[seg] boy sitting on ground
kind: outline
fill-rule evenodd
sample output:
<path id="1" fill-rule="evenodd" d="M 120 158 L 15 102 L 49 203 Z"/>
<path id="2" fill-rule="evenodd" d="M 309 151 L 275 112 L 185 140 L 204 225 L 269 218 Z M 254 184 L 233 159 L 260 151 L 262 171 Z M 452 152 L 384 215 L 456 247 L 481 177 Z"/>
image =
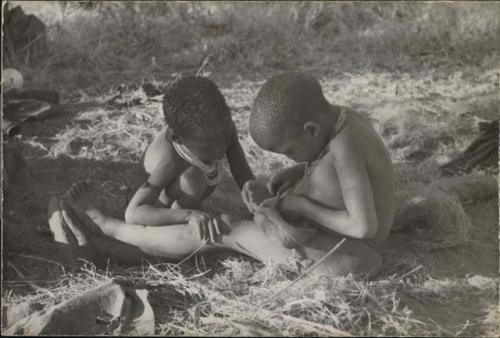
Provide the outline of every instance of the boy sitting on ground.
<path id="1" fill-rule="evenodd" d="M 215 231 L 220 231 L 210 215 L 202 210 L 201 201 L 211 194 L 219 181 L 223 170 L 222 162 L 225 155 L 233 176 L 241 189 L 245 182 L 254 178 L 239 141 L 236 128 L 231 118 L 231 113 L 220 91 L 212 81 L 204 77 L 185 77 L 172 84 L 165 93 L 163 104 L 163 112 L 168 126 L 156 136 L 144 153 L 141 165 L 141 175 L 144 183 L 136 192 L 130 201 L 125 212 L 125 219 L 127 223 L 155 226 L 186 223 L 197 224 L 201 238 L 214 239 L 209 236 Z"/>
<path id="2" fill-rule="evenodd" d="M 348 108 L 328 103 L 317 80 L 307 75 L 296 73 L 288 73 L 273 77 L 264 84 L 255 101 L 250 120 L 250 133 L 255 142 L 264 149 L 287 156 L 299 164 L 276 174 L 268 183 L 269 196 L 265 196 L 264 189 L 254 182 L 247 183 L 244 190 L 244 198 L 250 209 L 264 215 L 272 213 L 272 217 L 256 218 L 256 222 L 261 222 L 264 230 L 271 234 L 276 234 L 276 223 L 268 220 L 276 217 L 276 210 L 286 222 L 280 225 L 287 235 L 284 242 L 293 242 L 300 245 L 309 259 L 318 260 L 344 236 L 348 238 L 342 248 L 328 259 L 325 268 L 335 271 L 376 270 L 381 263 L 381 255 L 373 248 L 384 242 L 391 230 L 395 207 L 393 173 L 390 155 L 381 138 L 370 125 L 366 118 Z"/>

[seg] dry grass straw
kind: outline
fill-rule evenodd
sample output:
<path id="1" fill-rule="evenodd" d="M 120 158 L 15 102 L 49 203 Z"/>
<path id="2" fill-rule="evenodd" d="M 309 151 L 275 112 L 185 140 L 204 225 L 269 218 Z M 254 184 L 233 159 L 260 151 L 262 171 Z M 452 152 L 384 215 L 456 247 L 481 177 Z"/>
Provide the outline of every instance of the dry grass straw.
<path id="1" fill-rule="evenodd" d="M 163 115 L 161 111 L 161 102 L 153 101 L 148 101 L 142 90 L 135 90 L 127 94 L 134 97 L 142 99 L 143 104 L 129 107 L 119 107 L 103 104 L 100 108 L 87 110 L 77 116 L 67 128 L 59 132 L 52 138 L 54 142 L 48 154 L 52 158 L 56 158 L 64 155 L 73 158 L 80 158 L 98 160 L 137 162 L 148 144 L 152 141 L 153 137 L 163 126 Z M 110 96 L 102 96 L 103 101 L 110 100 Z"/>
<path id="2" fill-rule="evenodd" d="M 352 277 L 334 278 L 308 276 L 297 286 L 280 295 L 276 301 L 263 306 L 258 305 L 289 283 L 289 276 L 276 265 L 263 266 L 247 260 L 228 258 L 218 263 L 209 260 L 202 262 L 197 258 L 198 263 L 180 267 L 175 264 L 162 264 L 154 265 L 144 262 L 142 266 L 125 269 L 114 267 L 100 272 L 90 264 L 85 264 L 79 272 L 68 272 L 61 276 L 59 283 L 49 288 L 54 297 L 40 291 L 25 297 L 11 296 L 6 301 L 12 303 L 23 301 L 53 304 L 77 295 L 114 277 L 126 278 L 145 282 L 150 290 L 150 301 L 154 309 L 157 324 L 156 335 L 281 336 L 412 335 L 436 335 L 457 333 L 438 325 L 425 317 L 416 317 L 409 306 L 415 301 L 412 295 L 418 295 L 420 304 L 440 297 L 439 306 L 445 306 L 461 289 L 463 283 L 427 279 L 419 267 L 373 281 L 361 280 Z M 470 292 L 474 291 L 476 296 L 485 294 L 468 287 Z"/>
<path id="3" fill-rule="evenodd" d="M 476 171 L 466 175 L 451 177 L 441 177 L 435 168 L 425 168 L 400 164 L 396 169 L 396 199 L 397 209 L 393 228 L 395 232 L 408 234 L 424 242 L 432 249 L 447 248 L 471 244 L 471 237 L 473 226 L 469 217 L 464 210 L 466 206 L 483 202 L 498 197 L 498 185 L 496 180 L 492 175 Z"/>
<path id="4" fill-rule="evenodd" d="M 401 233 L 407 233 L 420 240 L 429 242 L 433 248 L 445 248 L 468 244 L 471 237 L 472 224 L 456 197 L 448 195 L 432 186 L 416 185 L 410 190 L 397 192 L 400 199 L 393 227 L 394 231 Z"/>
<path id="5" fill-rule="evenodd" d="M 300 69 L 319 71 L 329 68 L 370 69 L 381 67 L 403 69 L 414 61 L 424 66 L 450 64 L 472 65 L 493 64 L 495 60 L 496 38 L 500 29 L 499 6 L 495 3 L 377 3 L 370 4 L 333 2 L 258 3 L 162 2 L 129 3 L 125 2 L 96 2 L 87 8 L 72 2 L 44 2 L 28 6 L 49 25 L 49 55 L 35 64 L 18 56 L 6 62 L 20 70 L 37 85 L 57 87 L 62 90 L 99 87 L 110 83 L 110 79 L 117 81 L 148 75 L 160 77 L 176 72 L 196 70 L 207 55 L 212 55 L 209 71 L 215 70 L 221 74 L 227 71 L 252 77 L 279 70 Z"/>

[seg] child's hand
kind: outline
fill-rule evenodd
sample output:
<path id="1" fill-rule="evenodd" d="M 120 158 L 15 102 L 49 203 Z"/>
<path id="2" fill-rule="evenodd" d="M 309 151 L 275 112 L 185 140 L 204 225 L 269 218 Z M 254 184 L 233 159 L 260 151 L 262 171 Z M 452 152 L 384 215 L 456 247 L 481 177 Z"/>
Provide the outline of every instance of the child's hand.
<path id="1" fill-rule="evenodd" d="M 207 213 L 202 211 L 194 210 L 190 212 L 187 220 L 189 224 L 196 227 L 198 231 L 200 239 L 203 240 L 207 239 L 209 243 L 216 243 L 216 236 L 221 236 L 222 232 L 216 219 Z"/>
<path id="2" fill-rule="evenodd" d="M 300 211 L 302 203 L 302 197 L 296 194 L 288 193 L 281 200 L 278 206 L 278 211 L 284 216 L 288 219 L 292 220 L 297 219 L 301 217 Z"/>
<path id="3" fill-rule="evenodd" d="M 232 226 L 234 222 L 234 220 L 232 216 L 225 214 L 221 214 L 214 217 L 213 220 L 216 224 L 221 233 L 221 235 L 226 236 L 230 234 L 232 230 Z"/>
<path id="4" fill-rule="evenodd" d="M 291 187 L 294 186 L 293 185 L 303 172 L 297 167 L 292 167 L 281 171 L 275 174 L 268 180 L 267 187 L 268 190 L 271 195 L 280 195 Z"/>
<path id="5" fill-rule="evenodd" d="M 250 180 L 252 181 L 247 181 L 243 187 L 242 192 L 242 197 L 244 202 L 247 207 L 252 213 L 255 212 L 264 201 L 272 197 L 267 191 L 265 187 L 254 180 Z"/>

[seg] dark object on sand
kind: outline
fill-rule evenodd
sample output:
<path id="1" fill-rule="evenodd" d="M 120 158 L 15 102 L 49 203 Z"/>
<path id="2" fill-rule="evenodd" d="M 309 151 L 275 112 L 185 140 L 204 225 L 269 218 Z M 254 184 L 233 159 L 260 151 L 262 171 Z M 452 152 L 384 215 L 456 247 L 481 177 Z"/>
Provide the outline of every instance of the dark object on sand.
<path id="1" fill-rule="evenodd" d="M 26 100 L 11 100 L 6 103 L 3 108 L 4 112 L 2 119 L 2 129 L 4 136 L 12 136 L 20 132 L 20 124 L 26 121 L 40 119 L 49 115 L 57 111 L 59 111 L 58 106 L 54 106 L 46 102 L 28 99 Z"/>
<path id="2" fill-rule="evenodd" d="M 27 121 L 41 119 L 50 115 L 61 112 L 61 108 L 58 104 L 60 100 L 60 96 L 58 92 L 49 90 L 27 89 L 12 89 L 4 93 L 3 102 L 2 130 L 4 137 L 12 136 L 20 132 L 20 124 Z"/>
<path id="3" fill-rule="evenodd" d="M 21 171 L 25 167 L 26 163 L 24 158 L 21 152 L 16 148 L 4 142 L 3 147 L 3 168 L 2 172 L 3 186 L 4 194 L 6 194 L 9 188 L 11 179 Z"/>
<path id="4" fill-rule="evenodd" d="M 2 309 L 8 320 L 5 324 L 6 329 L 2 333 L 6 335 L 113 335 L 136 335 L 141 336 L 154 334 L 154 313 L 147 299 L 148 292 L 143 285 L 135 284 L 129 281 L 115 279 L 73 297 L 55 306 L 48 306 L 41 311 L 39 307 L 26 306 L 20 311 L 16 309 Z"/>
<path id="5" fill-rule="evenodd" d="M 47 102 L 53 104 L 60 104 L 60 94 L 57 92 L 52 90 L 26 89 L 12 89 L 4 93 L 4 100 L 15 100 L 30 99 L 42 101 Z"/>
<path id="6" fill-rule="evenodd" d="M 480 123 L 479 127 L 481 134 L 456 158 L 440 167 L 443 175 L 456 175 L 460 173 L 467 173 L 474 169 L 484 169 L 482 170 L 494 169 L 498 170 L 498 164 L 499 158 L 498 154 L 499 140 L 499 124 L 500 120 Z"/>
<path id="7" fill-rule="evenodd" d="M 3 8 L 4 23 L 3 21 L 3 44 L 4 52 L 7 57 L 13 57 L 18 58 L 21 56 L 29 56 L 34 59 L 47 51 L 47 45 L 46 26 L 39 18 L 34 15 L 26 15 L 20 5 L 11 9 L 8 1 Z"/>

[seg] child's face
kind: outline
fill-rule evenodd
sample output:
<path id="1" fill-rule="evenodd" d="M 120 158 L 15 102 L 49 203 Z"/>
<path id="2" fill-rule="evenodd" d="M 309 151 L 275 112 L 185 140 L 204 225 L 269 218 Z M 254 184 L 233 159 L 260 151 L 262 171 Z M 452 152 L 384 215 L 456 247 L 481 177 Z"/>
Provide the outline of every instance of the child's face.
<path id="1" fill-rule="evenodd" d="M 313 160 L 317 157 L 323 146 L 318 136 L 318 132 L 312 132 L 306 128 L 304 130 L 295 136 L 287 139 L 277 144 L 270 150 L 285 155 L 296 162 L 309 162 Z"/>
<path id="2" fill-rule="evenodd" d="M 230 139 L 229 137 L 222 139 L 220 137 L 211 136 L 202 138 L 188 137 L 183 137 L 181 140 L 184 145 L 197 157 L 203 161 L 206 162 L 222 158 L 226 153 L 230 143 Z"/>
<path id="3" fill-rule="evenodd" d="M 294 138 L 289 139 L 283 142 L 275 147 L 275 152 L 280 153 L 285 155 L 296 162 L 308 162 L 313 159 L 312 147 L 307 141 L 303 139 L 302 135 L 299 135 Z"/>

